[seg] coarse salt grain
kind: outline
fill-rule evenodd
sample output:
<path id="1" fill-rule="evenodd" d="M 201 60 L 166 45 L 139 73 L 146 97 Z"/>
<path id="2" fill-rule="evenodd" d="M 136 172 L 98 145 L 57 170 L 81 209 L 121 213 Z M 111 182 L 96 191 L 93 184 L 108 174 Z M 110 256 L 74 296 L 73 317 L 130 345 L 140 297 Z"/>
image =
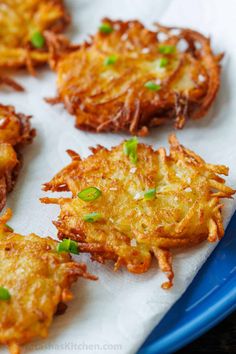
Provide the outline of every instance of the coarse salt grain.
<path id="1" fill-rule="evenodd" d="M 142 54 L 148 54 L 150 51 L 150 49 L 148 48 L 143 48 L 141 51 Z"/>
<path id="2" fill-rule="evenodd" d="M 127 40 L 128 36 L 127 32 L 126 34 L 125 32 L 121 37 L 122 42 L 123 41 Z"/>
<path id="3" fill-rule="evenodd" d="M 136 200 L 140 199 L 141 195 L 141 193 L 137 192 L 134 196 L 134 200 Z"/>
<path id="4" fill-rule="evenodd" d="M 198 77 L 198 81 L 201 82 L 205 82 L 206 80 L 205 76 L 204 76 L 201 74 L 199 74 Z"/>
<path id="5" fill-rule="evenodd" d="M 137 168 L 136 167 L 133 167 L 130 169 L 130 173 L 134 174 L 136 172 Z"/>
<path id="6" fill-rule="evenodd" d="M 131 239 L 130 245 L 133 247 L 137 246 L 137 242 L 136 239 Z"/>

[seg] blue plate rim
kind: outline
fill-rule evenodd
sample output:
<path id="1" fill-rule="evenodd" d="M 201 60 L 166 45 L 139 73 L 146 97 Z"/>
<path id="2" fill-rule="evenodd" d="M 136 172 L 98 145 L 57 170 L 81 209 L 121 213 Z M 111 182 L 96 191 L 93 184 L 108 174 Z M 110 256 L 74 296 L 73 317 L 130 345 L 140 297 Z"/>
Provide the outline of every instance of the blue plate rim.
<path id="1" fill-rule="evenodd" d="M 196 339 L 216 325 L 236 309 L 236 288 L 234 288 L 229 292 L 219 301 L 215 303 L 214 302 L 214 306 L 203 313 L 200 313 L 197 317 L 181 327 L 167 335 L 158 340 L 159 341 L 149 345 L 146 349 L 148 354 L 155 353 L 172 353 L 182 348 Z M 170 350 L 166 350 L 169 346 Z"/>
<path id="2" fill-rule="evenodd" d="M 218 295 L 217 300 L 213 298 L 212 305 L 196 314 L 194 318 L 192 318 L 187 322 L 160 337 L 155 341 L 143 345 L 138 352 L 138 354 L 155 354 L 159 353 L 164 354 L 172 353 L 182 348 L 193 341 L 216 325 L 236 309 L 236 293 L 235 272 L 230 272 L 224 282 L 217 290 Z M 229 238 L 233 237 L 233 250 L 236 251 L 236 240 L 234 236 L 236 227 L 236 211 L 235 211 L 226 229 L 224 238 L 222 241 L 228 242 Z M 209 262 L 215 257 L 215 253 L 221 252 L 222 242 L 220 242 L 210 256 L 200 271 L 202 272 Z M 183 300 L 183 296 L 191 289 L 200 274 L 199 272 L 197 276 L 193 281 L 175 305 L 176 306 L 179 301 Z M 236 268 L 234 254 L 233 257 L 234 271 Z"/>
<path id="3" fill-rule="evenodd" d="M 138 354 L 158 354 L 156 353 L 167 354 L 172 353 L 182 348 L 196 339 L 216 325 L 226 317 L 236 310 L 236 265 L 235 261 L 236 243 L 236 210 L 231 218 L 229 223 L 225 231 L 225 236 L 222 241 L 218 244 L 185 292 L 158 325 L 154 329 L 138 351 Z M 216 276 L 213 275 L 209 284 L 205 289 L 210 294 L 211 287 L 218 289 L 210 297 L 200 293 L 196 293 L 196 289 L 201 289 L 202 280 L 204 285 L 204 281 L 206 272 L 211 275 L 212 270 L 215 271 L 214 266 L 215 259 L 218 262 L 226 258 L 222 257 L 230 248 L 232 254 L 228 253 L 227 257 L 228 261 L 219 270 L 216 270 Z M 178 325 L 179 314 L 185 317 L 185 313 L 191 308 L 195 308 L 193 313 L 183 321 L 180 317 L 181 323 Z M 191 290 L 195 294 L 195 299 L 190 296 Z M 172 312 L 176 313 L 176 305 L 177 307 L 177 316 L 173 317 Z M 196 298 L 196 294 L 200 295 L 200 301 Z M 192 299 L 196 302 L 190 307 Z M 196 304 L 201 307 L 197 310 Z M 218 284 L 218 279 L 220 279 L 221 284 Z M 213 296 L 212 301 L 208 301 Z M 177 321 L 176 325 L 173 321 Z M 215 285 L 215 278 L 217 282 Z"/>

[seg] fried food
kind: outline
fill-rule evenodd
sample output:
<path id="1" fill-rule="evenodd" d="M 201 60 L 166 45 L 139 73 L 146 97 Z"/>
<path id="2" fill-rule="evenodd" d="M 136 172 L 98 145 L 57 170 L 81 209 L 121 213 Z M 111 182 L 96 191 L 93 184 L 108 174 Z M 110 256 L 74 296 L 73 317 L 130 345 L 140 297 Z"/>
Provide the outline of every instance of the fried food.
<path id="1" fill-rule="evenodd" d="M 14 80 L 7 76 L 0 74 L 0 86 L 6 86 L 14 90 L 19 92 L 23 92 L 24 90 L 23 86 L 22 86 Z"/>
<path id="2" fill-rule="evenodd" d="M 2 0 L 0 3 L 0 68 L 24 67 L 26 66 L 31 73 L 34 74 L 34 66 L 48 62 L 48 50 L 44 35 L 45 31 L 56 33 L 60 33 L 70 21 L 69 17 L 64 7 L 62 0 Z"/>
<path id="3" fill-rule="evenodd" d="M 70 290 L 71 285 L 80 277 L 93 280 L 98 279 L 87 273 L 85 265 L 73 261 L 69 253 L 57 251 L 58 242 L 50 238 L 41 238 L 34 234 L 24 236 L 17 234 L 10 230 L 6 223 L 12 214 L 9 209 L 0 220 L 0 289 L 4 288 L 8 295 L 4 301 L 0 295 L 0 344 L 8 345 L 11 354 L 19 354 L 21 345 L 30 341 L 36 337 L 47 337 L 49 328 L 52 322 L 53 316 L 61 306 L 64 303 L 71 300 L 73 296 Z"/>
<path id="4" fill-rule="evenodd" d="M 63 50 L 57 50 L 60 45 L 50 45 L 55 48 L 51 59 L 52 65 L 57 71 L 58 98 L 47 100 L 51 103 L 63 102 L 69 113 L 76 116 L 76 128 L 92 131 L 128 131 L 132 134 L 147 135 L 149 128 L 167 123 L 174 120 L 176 128 L 182 128 L 187 118 L 197 119 L 203 117 L 207 112 L 215 97 L 220 85 L 220 61 L 223 55 L 214 55 L 210 45 L 210 40 L 199 33 L 190 29 L 170 28 L 157 25 L 157 31 L 151 31 L 147 29 L 138 21 L 112 21 L 106 18 L 95 36 L 80 46 L 67 46 L 62 42 Z M 163 33 L 166 37 L 163 42 L 160 37 Z"/>
<path id="5" fill-rule="evenodd" d="M 172 257 L 170 249 L 193 246 L 205 240 L 214 242 L 222 238 L 224 233 L 222 221 L 220 198 L 229 198 L 235 193 L 218 174 L 228 175 L 228 168 L 222 165 L 215 165 L 209 164 L 193 152 L 179 144 L 175 136 L 171 135 L 169 139 L 170 145 L 170 152 L 168 156 L 164 148 L 159 148 L 156 152 L 149 146 L 142 144 L 138 144 L 134 138 L 109 150 L 101 146 L 91 149 L 93 154 L 83 160 L 76 153 L 69 151 L 73 161 L 42 188 L 46 191 L 69 191 L 73 194 L 71 198 L 42 198 L 42 202 L 59 204 L 61 211 L 58 220 L 54 222 L 58 230 L 59 239 L 65 237 L 78 241 L 82 252 L 91 252 L 92 259 L 104 263 L 106 259 L 115 260 L 115 270 L 125 265 L 130 273 L 144 273 L 149 269 L 153 254 L 157 259 L 161 270 L 167 274 L 168 281 L 161 286 L 166 289 L 172 286 L 174 274 L 172 267 Z"/>
<path id="6" fill-rule="evenodd" d="M 35 130 L 31 128 L 29 120 L 30 120 L 30 117 L 25 115 L 16 113 L 13 107 L 0 104 L 0 210 L 2 210 L 6 203 L 6 198 L 7 194 L 12 190 L 15 184 L 22 162 L 22 158 L 21 151 L 23 146 L 31 142 L 35 134 Z"/>

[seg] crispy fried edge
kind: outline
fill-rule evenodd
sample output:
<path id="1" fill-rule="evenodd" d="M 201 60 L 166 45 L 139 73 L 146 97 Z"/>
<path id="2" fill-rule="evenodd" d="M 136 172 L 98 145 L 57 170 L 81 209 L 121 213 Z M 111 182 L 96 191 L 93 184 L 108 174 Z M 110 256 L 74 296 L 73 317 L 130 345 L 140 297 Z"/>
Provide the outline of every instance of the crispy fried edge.
<path id="1" fill-rule="evenodd" d="M 215 98 L 220 86 L 220 73 L 221 69 L 220 62 L 224 54 L 214 55 L 210 45 L 210 39 L 198 32 L 187 28 L 175 27 L 168 27 L 156 23 L 157 30 L 156 35 L 163 32 L 171 36 L 171 40 L 167 40 L 175 45 L 180 39 L 184 39 L 188 44 L 188 51 L 193 57 L 203 61 L 208 75 L 208 90 L 202 102 L 193 104 L 189 113 L 189 97 L 185 94 L 180 95 L 176 93 L 175 102 L 169 117 L 151 117 L 147 123 L 146 122 L 139 124 L 141 119 L 140 108 L 140 100 L 137 98 L 136 110 L 135 111 L 129 125 L 129 133 L 141 136 L 146 136 L 149 132 L 148 128 L 165 124 L 171 119 L 173 119 L 173 112 L 175 117 L 175 128 L 180 129 L 184 127 L 187 118 L 198 119 L 205 116 Z M 60 59 L 64 57 L 69 53 L 77 50 L 83 47 L 87 48 L 93 45 L 94 36 L 90 36 L 90 40 L 80 45 L 73 45 L 67 39 L 62 37 L 55 37 L 52 33 L 46 36 L 50 50 L 50 64 L 52 69 L 56 70 Z M 115 119 L 117 117 L 112 117 L 107 121 L 95 128 L 91 126 L 84 125 L 76 126 L 81 129 L 95 132 L 106 131 L 117 131 L 121 130 L 118 126 L 122 127 L 127 120 L 127 112 L 131 111 L 130 107 L 123 107 L 118 116 L 119 119 Z M 65 101 L 59 93 L 55 98 L 46 98 L 45 101 L 51 104 L 63 103 L 69 113 L 74 114 L 79 104 L 75 99 L 72 104 L 69 100 Z M 102 21 L 125 26 L 136 21 L 129 21 L 125 22 L 119 21 L 113 21 L 105 17 Z M 180 35 L 174 35 L 171 34 L 171 30 L 180 30 Z M 201 50 L 196 48 L 195 41 L 201 44 Z M 113 126 L 114 118 L 117 126 Z"/>
<path id="2" fill-rule="evenodd" d="M 16 113 L 13 106 L 6 106 L 0 103 L 0 109 L 2 108 L 7 111 L 9 115 L 13 115 L 19 119 L 21 129 L 20 130 L 20 134 L 21 140 L 13 147 L 17 155 L 18 162 L 15 167 L 12 171 L 8 171 L 5 175 L 0 178 L 0 187 L 2 199 L 0 202 L 0 211 L 3 209 L 6 203 L 6 199 L 7 193 L 11 192 L 13 189 L 23 162 L 22 153 L 22 148 L 26 145 L 31 143 L 36 134 L 36 130 L 31 128 L 30 121 L 31 117 L 20 113 Z"/>
<path id="3" fill-rule="evenodd" d="M 193 54 L 196 50 L 195 42 L 199 42 L 202 47 L 201 50 L 197 51 L 198 54 L 203 61 L 205 65 L 207 72 L 209 76 L 208 87 L 208 91 L 197 111 L 193 113 L 192 118 L 194 119 L 198 119 L 204 116 L 207 112 L 215 98 L 220 86 L 220 75 L 221 67 L 220 63 L 225 53 L 221 53 L 217 55 L 214 55 L 211 48 L 211 43 L 210 38 L 205 37 L 204 35 L 197 31 L 192 30 L 188 28 L 174 27 L 167 27 L 156 23 L 157 28 L 162 32 L 168 34 L 175 30 L 181 30 L 181 37 L 187 41 L 191 54 Z"/>
<path id="4" fill-rule="evenodd" d="M 19 92 L 23 92 L 24 91 L 24 87 L 18 83 L 14 80 L 7 76 L 0 74 L 0 86 L 4 85 L 14 90 L 15 91 Z"/>
<path id="5" fill-rule="evenodd" d="M 71 285 L 78 280 L 79 277 L 83 277 L 84 279 L 93 280 L 93 281 L 98 280 L 98 277 L 91 274 L 87 272 L 87 266 L 83 263 L 78 263 L 74 261 L 71 258 L 70 266 L 71 264 L 71 269 L 69 273 L 68 271 L 67 278 L 67 282 L 68 280 L 67 286 L 63 289 L 61 302 L 57 305 L 63 304 L 66 302 L 70 301 L 73 299 L 73 295 L 70 289 Z M 12 210 L 8 208 L 5 213 L 1 216 L 0 217 L 0 232 L 3 233 L 14 233 L 14 230 L 13 232 L 9 231 L 9 229 L 6 225 L 9 220 L 11 219 L 12 215 Z M 21 345 L 26 343 L 27 342 L 23 339 L 22 341 L 18 342 L 12 341 L 14 342 L 1 343 L 7 345 L 10 353 L 13 354 L 20 354 L 21 352 Z M 55 313 L 56 315 L 57 313 L 57 309 Z"/>
<path id="6" fill-rule="evenodd" d="M 62 9 L 63 17 L 57 20 L 57 21 L 49 30 L 45 29 L 42 33 L 45 35 L 47 50 L 48 51 L 44 53 L 49 53 L 49 49 L 48 45 L 47 36 L 46 34 L 52 34 L 56 37 L 61 35 L 59 34 L 64 31 L 67 26 L 71 23 L 71 17 L 68 12 L 65 6 L 64 0 L 53 0 L 54 4 Z M 32 51 L 40 53 L 43 52 L 39 49 L 32 49 L 29 45 L 26 49 L 27 58 L 23 62 L 19 61 L 12 64 L 5 64 L 3 68 L 17 68 L 26 67 L 29 73 L 34 76 L 36 76 L 35 67 L 41 65 L 45 63 L 45 60 L 39 61 L 41 60 L 35 60 L 31 58 L 30 54 Z M 0 85 L 4 84 L 12 88 L 17 91 L 24 91 L 24 88 L 15 81 L 4 75 L 0 75 Z"/>
<path id="7" fill-rule="evenodd" d="M 187 160 L 190 165 L 196 166 L 200 166 L 204 165 L 209 171 L 214 173 L 213 178 L 209 180 L 209 185 L 218 191 L 212 193 L 212 199 L 211 203 L 215 213 L 215 219 L 210 219 L 208 226 L 209 233 L 207 239 L 209 242 L 215 242 L 223 237 L 224 231 L 223 222 L 221 212 L 223 205 L 219 203 L 219 198 L 232 198 L 232 196 L 236 191 L 233 189 L 225 185 L 225 180 L 217 175 L 218 174 L 228 175 L 228 168 L 223 165 L 214 165 L 206 163 L 202 158 L 192 151 L 181 145 L 174 134 L 169 135 L 170 155 L 177 153 L 180 160 Z M 81 252 L 90 253 L 93 260 L 103 263 L 108 259 L 116 261 L 114 268 L 116 270 L 122 265 L 122 261 L 113 252 L 109 251 L 102 245 L 98 243 L 88 243 L 81 241 L 83 242 L 78 242 Z M 172 266 L 172 255 L 168 247 L 162 246 L 157 248 L 153 248 L 152 251 L 158 262 L 161 271 L 166 274 L 168 281 L 162 284 L 162 289 L 170 289 L 173 285 L 174 274 Z M 69 191 L 69 189 L 64 178 L 67 173 L 68 168 L 73 170 L 73 166 L 77 164 L 81 159 L 80 155 L 68 149 L 68 153 L 72 159 L 72 163 L 63 169 L 49 182 L 43 185 L 43 190 L 46 191 L 58 192 L 63 191 Z M 46 204 L 59 204 L 68 199 L 64 198 L 46 198 L 40 198 L 40 201 Z M 174 247 L 172 242 L 169 248 L 182 248 L 189 247 L 189 242 L 183 239 L 177 239 Z M 180 223 L 179 225 L 180 229 L 190 220 L 194 209 L 191 209 Z M 163 163 L 165 165 L 168 157 L 164 148 L 160 148 L 158 150 Z M 64 237 L 63 232 L 60 231 L 61 221 L 60 220 L 52 222 L 58 229 L 58 236 L 60 239 Z M 90 148 L 94 155 L 98 150 L 106 149 L 99 145 L 97 148 Z M 192 246 L 205 240 L 207 238 L 200 235 L 198 242 L 192 242 Z M 69 238 L 78 240 L 77 235 L 73 237 L 73 229 Z M 163 241 L 167 242 L 164 238 Z"/>

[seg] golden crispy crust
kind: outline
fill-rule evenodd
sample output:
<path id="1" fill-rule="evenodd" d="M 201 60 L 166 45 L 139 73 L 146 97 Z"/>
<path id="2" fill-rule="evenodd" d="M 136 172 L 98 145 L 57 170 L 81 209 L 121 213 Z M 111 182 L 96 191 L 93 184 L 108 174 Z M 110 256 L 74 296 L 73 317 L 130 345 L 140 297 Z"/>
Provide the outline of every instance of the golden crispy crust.
<path id="1" fill-rule="evenodd" d="M 13 188 L 22 163 L 22 159 L 21 150 L 26 144 L 30 143 L 35 135 L 35 130 L 31 129 L 30 122 L 30 117 L 23 114 L 17 114 L 12 106 L 6 106 L 0 104 L 0 210 L 2 210 L 6 203 L 6 196 Z"/>
<path id="2" fill-rule="evenodd" d="M 44 191 L 69 191 L 73 194 L 71 198 L 43 198 L 41 202 L 60 204 L 61 212 L 55 224 L 58 229 L 59 238 L 67 237 L 79 241 L 81 252 L 90 252 L 94 260 L 104 263 L 107 258 L 115 261 L 115 269 L 122 265 L 126 266 L 129 272 L 142 273 L 149 269 L 153 253 L 158 260 L 160 268 L 167 274 L 169 281 L 163 284 L 164 289 L 170 287 L 173 279 L 172 260 L 169 249 L 187 247 L 192 246 L 207 239 L 211 242 L 216 241 L 222 237 L 224 233 L 222 221 L 220 198 L 229 198 L 236 192 L 225 184 L 225 180 L 217 174 L 228 175 L 228 168 L 221 165 L 210 165 L 193 152 L 180 145 L 173 134 L 169 139 L 170 145 L 170 152 L 168 156 L 164 148 L 159 148 L 156 152 L 149 146 L 142 144 L 138 144 L 137 152 L 138 160 L 136 165 L 132 164 L 128 157 L 124 154 L 123 143 L 109 150 L 100 146 L 92 149 L 93 154 L 87 158 L 83 160 L 76 153 L 69 151 L 73 161 L 60 172 L 48 183 L 44 184 Z M 96 187 L 102 192 L 101 196 L 94 201 L 86 202 L 77 197 L 78 192 L 88 187 Z M 100 212 L 102 219 L 96 222 L 86 222 L 83 216 L 93 212 Z M 148 201 L 144 197 L 144 192 L 156 188 L 154 199 Z"/>
<path id="3" fill-rule="evenodd" d="M 43 34 L 47 31 L 55 33 L 61 33 L 70 21 L 70 18 L 66 11 L 62 0 L 26 0 L 22 1 L 18 0 L 3 0 L 0 4 L 0 68 L 24 67 L 26 66 L 31 73 L 34 74 L 34 66 L 48 62 L 48 49 L 46 43 L 42 49 L 34 48 L 31 42 L 32 34 L 37 31 Z"/>
<path id="4" fill-rule="evenodd" d="M 51 103 L 63 102 L 68 111 L 76 117 L 76 126 L 81 129 L 93 131 L 128 131 L 132 134 L 146 135 L 150 127 L 162 125 L 174 119 L 176 128 L 183 128 L 186 118 L 201 118 L 206 114 L 216 95 L 220 82 L 220 62 L 222 55 L 215 56 L 211 49 L 210 40 L 199 33 L 190 29 L 170 28 L 157 25 L 157 31 L 151 31 L 147 29 L 138 21 L 113 21 L 104 18 L 103 22 L 110 25 L 114 31 L 108 34 L 99 32 L 87 42 L 79 46 L 72 46 L 61 39 L 57 42 L 52 36 L 48 40 L 51 53 L 51 63 L 57 72 L 58 98 L 47 101 Z M 174 51 L 168 54 L 160 53 L 163 45 L 173 46 Z M 158 91 L 147 88 L 145 84 L 150 81 L 161 86 Z M 115 63 L 107 65 L 105 61 L 111 57 L 115 58 Z M 164 42 L 160 42 L 159 36 L 164 33 L 168 37 Z M 185 42 L 187 49 L 181 51 L 181 43 Z"/>
<path id="5" fill-rule="evenodd" d="M 71 300 L 73 296 L 70 290 L 71 285 L 80 277 L 93 280 L 98 279 L 86 272 L 86 265 L 73 261 L 69 253 L 64 252 L 60 253 L 57 252 L 57 241 L 50 238 L 41 238 L 34 234 L 23 236 L 10 231 L 5 225 L 11 215 L 11 211 L 9 210 L 0 219 L 0 286 L 7 288 L 10 293 L 11 297 L 9 301 L 4 301 L 0 300 L 0 344 L 8 345 L 11 354 L 19 353 L 21 345 L 30 341 L 36 337 L 46 337 L 54 315 L 61 306 L 61 304 Z"/>

